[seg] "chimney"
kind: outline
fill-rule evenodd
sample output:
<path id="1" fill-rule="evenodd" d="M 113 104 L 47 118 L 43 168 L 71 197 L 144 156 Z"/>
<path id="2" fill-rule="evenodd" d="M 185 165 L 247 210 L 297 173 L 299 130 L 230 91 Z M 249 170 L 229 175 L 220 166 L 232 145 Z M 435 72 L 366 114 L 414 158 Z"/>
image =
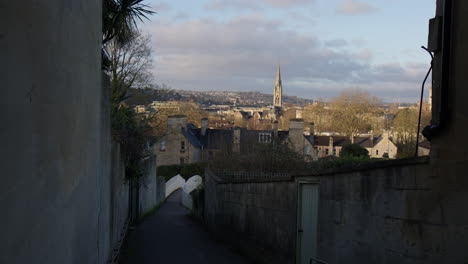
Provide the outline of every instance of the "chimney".
<path id="1" fill-rule="evenodd" d="M 330 136 L 329 139 L 329 148 L 332 149 L 333 149 L 334 142 L 333 137 L 334 136 Z"/>
<path id="2" fill-rule="evenodd" d="M 355 139 L 354 135 L 351 135 L 350 140 L 351 140 L 351 144 L 354 144 L 355 143 Z"/>
<path id="3" fill-rule="evenodd" d="M 310 135 L 313 136 L 315 135 L 315 126 L 314 122 L 310 122 L 312 123 L 309 123 L 309 127 Z"/>
<path id="4" fill-rule="evenodd" d="M 240 127 L 235 127 L 233 131 L 233 136 L 232 140 L 233 146 L 233 152 L 240 152 L 240 145 L 241 131 Z"/>
<path id="5" fill-rule="evenodd" d="M 384 131 L 382 135 L 383 139 L 388 139 L 389 137 L 389 132 L 388 131 Z"/>
<path id="6" fill-rule="evenodd" d="M 174 116 L 169 116 L 167 121 L 168 129 L 168 133 L 177 133 L 181 132 L 182 128 L 185 128 L 187 125 L 187 117 L 184 115 L 172 115 Z"/>
<path id="7" fill-rule="evenodd" d="M 303 118 L 303 110 L 301 109 L 296 109 L 296 118 L 299 119 Z"/>
<path id="8" fill-rule="evenodd" d="M 204 136 L 206 135 L 206 131 L 208 127 L 208 118 L 202 118 L 201 121 L 201 135 Z"/>
<path id="9" fill-rule="evenodd" d="M 372 146 L 373 146 L 374 140 L 374 135 L 372 129 L 369 136 L 369 138 L 371 145 Z"/>
<path id="10" fill-rule="evenodd" d="M 303 153 L 305 141 L 304 132 L 304 120 L 302 119 L 290 119 L 290 124 L 289 135 L 288 137 L 290 141 L 293 145 L 294 150 L 299 153 Z"/>

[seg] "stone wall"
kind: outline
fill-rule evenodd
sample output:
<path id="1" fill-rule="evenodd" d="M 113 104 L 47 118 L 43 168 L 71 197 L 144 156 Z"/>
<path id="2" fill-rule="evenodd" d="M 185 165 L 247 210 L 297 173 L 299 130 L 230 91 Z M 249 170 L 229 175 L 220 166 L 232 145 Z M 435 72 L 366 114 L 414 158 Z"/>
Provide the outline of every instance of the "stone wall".
<path id="1" fill-rule="evenodd" d="M 2 170 L 2 183 L 0 187 L 0 206 L 3 210 L 0 225 L 4 227 L 0 241 L 0 263 L 106 263 L 110 252 L 109 208 L 111 148 L 108 101 L 108 91 L 102 89 L 101 78 L 102 1 L 76 0 L 71 1 L 51 0 L 47 1 L 2 1 L 0 5 L 0 79 L 2 94 L 0 98 L 0 117 L 2 125 L 0 135 L 3 140 L 0 150 L 0 162 Z"/>
<path id="2" fill-rule="evenodd" d="M 286 180 L 271 182 L 226 182 L 221 180 L 207 170 L 205 177 L 205 199 L 204 218 L 208 227 L 218 238 L 236 246 L 249 255 L 256 259 L 256 263 L 293 263 L 294 257 L 296 210 L 295 202 L 296 198 L 296 191 L 294 181 Z"/>
<path id="3" fill-rule="evenodd" d="M 450 172 L 443 173 L 438 166 L 423 158 L 410 161 L 403 160 L 378 164 L 373 168 L 350 171 L 333 172 L 325 174 L 305 177 L 297 177 L 296 181 L 305 180 L 319 181 L 320 186 L 318 254 L 317 258 L 330 263 L 363 263 L 363 259 L 368 263 L 464 263 L 468 261 L 468 254 L 465 249 L 468 242 L 468 213 L 463 209 L 468 199 L 468 180 L 451 183 L 453 192 L 444 192 L 443 182 Z M 459 167 L 452 170 L 468 169 L 467 165 L 463 168 Z"/>
<path id="4" fill-rule="evenodd" d="M 110 232 L 110 243 L 114 249 L 119 249 L 123 241 L 128 226 L 129 216 L 129 184 L 125 177 L 125 168 L 120 150 L 120 144 L 113 142 L 112 147 L 112 161 L 110 182 L 111 186 L 110 199 L 108 209 L 110 212 L 109 226 Z M 118 251 L 113 252 L 110 258 L 112 259 L 117 257 Z"/>
<path id="5" fill-rule="evenodd" d="M 113 250 L 122 239 L 128 217 L 129 190 L 118 145 L 112 143 L 110 127 L 110 90 L 107 82 L 101 71 L 102 1 L 88 0 L 49 0 L 45 1 L 1 1 L 0 6 L 0 79 L 2 94 L 0 98 L 0 135 L 3 140 L 0 149 L 0 166 L 2 173 L 2 183 L 0 187 L 0 206 L 3 210 L 0 225 L 4 228 L 0 240 L 0 263 L 107 263 L 112 257 Z"/>
<path id="6" fill-rule="evenodd" d="M 468 170 L 468 165 L 455 167 L 450 171 L 441 171 L 436 163 L 431 163 L 427 157 L 413 159 L 378 162 L 352 169 L 331 170 L 313 174 L 309 173 L 294 176 L 294 181 L 226 182 L 208 172 L 206 176 L 205 191 L 205 223 L 219 237 L 241 248 L 251 247 L 256 249 L 246 253 L 255 256 L 260 252 L 268 253 L 261 259 L 266 263 L 295 263 L 296 244 L 297 186 L 303 181 L 316 182 L 320 185 L 319 208 L 318 241 L 317 258 L 330 263 L 385 263 L 463 263 L 468 262 L 468 254 L 465 249 L 468 242 L 468 214 L 464 208 L 468 199 L 468 180 L 453 177 L 449 186 L 446 182 L 446 176 Z M 264 257 L 274 252 L 275 257 L 271 259 Z M 453 190 L 445 193 L 446 189 Z"/>
<path id="7" fill-rule="evenodd" d="M 146 158 L 142 161 L 146 174 L 139 182 L 139 215 L 141 216 L 152 209 L 158 202 L 157 198 L 157 183 L 158 183 L 156 175 L 156 156 L 151 156 Z"/>

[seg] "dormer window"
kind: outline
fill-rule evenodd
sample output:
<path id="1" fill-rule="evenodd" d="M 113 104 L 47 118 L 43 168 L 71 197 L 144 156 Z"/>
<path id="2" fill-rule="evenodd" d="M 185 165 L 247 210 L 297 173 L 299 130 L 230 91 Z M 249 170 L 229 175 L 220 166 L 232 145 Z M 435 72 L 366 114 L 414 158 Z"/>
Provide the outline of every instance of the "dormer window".
<path id="1" fill-rule="evenodd" d="M 264 133 L 259 133 L 259 139 L 258 139 L 260 143 L 271 143 L 272 140 L 271 133 L 267 133 L 263 132 Z"/>

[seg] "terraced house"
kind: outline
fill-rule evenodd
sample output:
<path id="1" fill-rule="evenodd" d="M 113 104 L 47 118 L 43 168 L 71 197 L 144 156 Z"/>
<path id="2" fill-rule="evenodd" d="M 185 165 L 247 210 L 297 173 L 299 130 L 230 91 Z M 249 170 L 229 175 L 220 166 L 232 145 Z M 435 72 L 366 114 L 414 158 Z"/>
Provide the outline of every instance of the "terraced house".
<path id="1" fill-rule="evenodd" d="M 155 146 L 154 151 L 157 156 L 159 165 L 169 165 L 202 162 L 211 160 L 221 153 L 249 153 L 256 144 L 269 144 L 275 142 L 282 144 L 289 144 L 298 153 L 311 160 L 333 156 L 339 157 L 342 147 L 348 144 L 357 144 L 368 150 L 370 158 L 395 158 L 397 153 L 397 147 L 387 133 L 377 137 L 371 136 L 366 137 L 324 136 L 314 134 L 314 123 L 309 123 L 306 127 L 303 119 L 291 119 L 289 131 L 279 131 L 277 121 L 272 130 L 249 130 L 244 128 L 218 129 L 209 128 L 207 119 L 202 119 L 200 129 L 187 121 L 187 117 L 182 115 L 168 117 L 168 131 Z"/>

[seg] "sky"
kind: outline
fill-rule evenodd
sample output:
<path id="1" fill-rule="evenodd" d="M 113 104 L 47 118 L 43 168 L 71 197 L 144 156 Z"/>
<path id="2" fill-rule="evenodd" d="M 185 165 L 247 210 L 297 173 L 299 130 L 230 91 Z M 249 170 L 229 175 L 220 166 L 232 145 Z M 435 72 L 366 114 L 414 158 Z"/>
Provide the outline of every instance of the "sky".
<path id="1" fill-rule="evenodd" d="M 174 89 L 205 91 L 255 91 L 272 94 L 278 63 L 281 67 L 284 94 L 314 99 L 322 98 L 329 99 L 348 89 L 361 89 L 381 98 L 387 102 L 417 102 L 421 84 L 430 65 L 430 56 L 419 47 L 427 45 L 428 21 L 435 14 L 435 0 L 242 0 L 168 0 L 164 1 L 149 0 L 145 1 L 158 13 L 141 25 L 143 33 L 151 35 L 151 44 L 154 51 L 154 77 L 157 83 L 164 84 Z"/>

